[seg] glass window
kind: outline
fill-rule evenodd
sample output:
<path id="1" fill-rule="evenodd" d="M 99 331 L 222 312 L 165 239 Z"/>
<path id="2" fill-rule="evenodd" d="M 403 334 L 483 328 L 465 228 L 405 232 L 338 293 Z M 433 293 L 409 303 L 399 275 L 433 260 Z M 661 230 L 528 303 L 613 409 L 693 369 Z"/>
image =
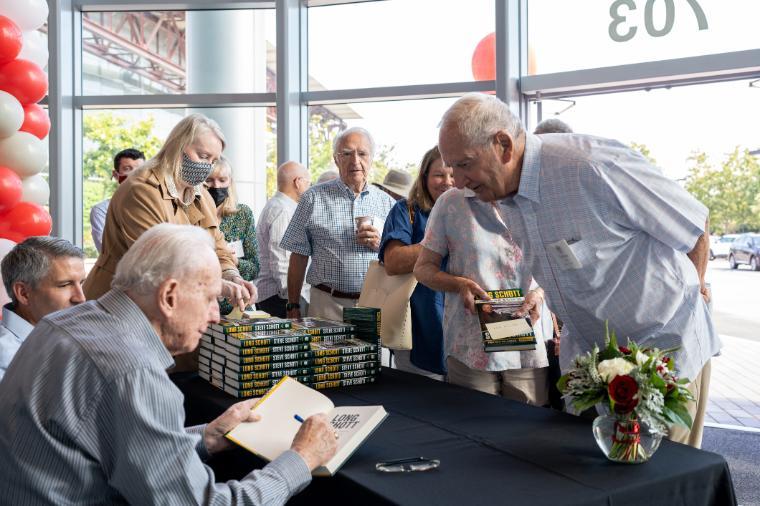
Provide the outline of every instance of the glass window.
<path id="1" fill-rule="evenodd" d="M 83 90 L 85 95 L 192 93 L 247 93 L 275 91 L 275 11 L 269 10 L 102 12 L 84 12 L 82 24 L 82 46 Z"/>
<path id="2" fill-rule="evenodd" d="M 571 97 L 561 100 L 543 100 L 542 105 L 543 118 L 556 117 L 569 124 L 575 132 L 613 138 L 628 144 L 634 143 L 647 152 L 668 175 L 675 179 L 684 178 L 695 162 L 689 159 L 700 153 L 707 155 L 706 163 L 716 166 L 726 161 L 736 148 L 740 151 L 760 148 L 760 141 L 757 136 L 757 119 L 760 115 L 760 89 L 749 86 L 747 80 L 721 83 L 580 97 Z M 532 127 L 536 124 L 536 104 L 531 102 Z"/>
<path id="3" fill-rule="evenodd" d="M 449 82 L 473 81 L 472 63 L 473 53 L 479 41 L 495 30 L 494 0 L 469 0 L 465 6 L 459 2 L 442 2 L 438 0 L 387 0 L 389 1 L 315 7 L 309 9 L 309 90 L 359 88 Z"/>
<path id="4" fill-rule="evenodd" d="M 135 148 L 143 151 L 148 159 L 156 154 L 171 130 L 187 114 L 198 111 L 217 121 L 225 134 L 227 146 L 224 154 L 230 160 L 239 200 L 252 208 L 256 217 L 265 204 L 267 184 L 275 185 L 267 179 L 275 174 L 276 154 L 276 137 L 274 132 L 276 109 L 271 107 L 242 107 L 236 108 L 104 110 L 85 110 L 83 116 L 83 195 L 83 231 L 85 251 L 89 258 L 97 256 L 91 234 L 90 211 L 93 205 L 111 197 L 118 185 L 112 176 L 113 158 L 116 153 L 127 148 Z"/>
<path id="5" fill-rule="evenodd" d="M 326 170 L 336 170 L 332 160 L 332 141 L 336 133 L 343 128 L 358 126 L 365 128 L 372 134 L 376 144 L 376 149 L 370 181 L 381 182 L 389 169 L 405 170 L 416 175 L 419 164 L 425 152 L 438 143 L 438 125 L 443 114 L 456 99 L 452 98 L 438 99 L 342 104 L 335 106 L 313 106 L 309 108 L 310 117 L 309 144 L 309 165 L 313 180 Z"/>
<path id="6" fill-rule="evenodd" d="M 528 21 L 528 35 L 529 49 L 533 63 L 530 73 L 548 73 L 702 55 L 758 48 L 756 20 L 760 17 L 760 2 L 749 0 L 629 0 L 588 1 L 584 0 L 533 0 L 529 2 Z"/>

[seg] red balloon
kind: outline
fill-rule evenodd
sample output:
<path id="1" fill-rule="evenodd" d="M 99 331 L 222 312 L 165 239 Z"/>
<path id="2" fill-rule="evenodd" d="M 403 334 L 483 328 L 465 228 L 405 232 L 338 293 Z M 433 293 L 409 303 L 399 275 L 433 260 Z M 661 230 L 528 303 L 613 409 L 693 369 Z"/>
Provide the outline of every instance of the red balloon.
<path id="1" fill-rule="evenodd" d="M 12 95 L 24 106 L 31 103 L 35 103 L 42 99 L 46 94 L 48 89 L 48 81 L 47 76 L 43 70 L 37 65 L 29 60 L 21 59 L 16 59 L 1 66 L 0 67 L 0 90 L 6 91 Z"/>
<path id="2" fill-rule="evenodd" d="M 15 206 L 21 201 L 22 195 L 22 182 L 18 175 L 12 170 L 6 167 L 0 166 L 0 213 L 6 212 Z"/>
<path id="3" fill-rule="evenodd" d="M 35 103 L 24 106 L 24 121 L 19 130 L 30 133 L 36 136 L 41 140 L 45 138 L 49 132 L 51 125 L 49 117 L 44 108 Z"/>
<path id="4" fill-rule="evenodd" d="M 0 64 L 6 63 L 13 60 L 17 57 L 21 50 L 23 42 L 23 35 L 21 29 L 8 17 L 0 15 Z"/>
<path id="5" fill-rule="evenodd" d="M 495 51 L 495 33 L 492 32 L 481 40 L 477 45 L 473 54 L 471 65 L 474 79 L 479 81 L 486 80 L 495 80 L 496 76 L 495 71 L 495 64 L 496 60 Z"/>
<path id="6" fill-rule="evenodd" d="M 31 236 L 48 236 L 52 228 L 52 219 L 46 210 L 42 207 L 34 203 L 28 202 L 21 202 L 5 213 L 0 214 L 0 237 L 8 239 L 18 243 Z"/>

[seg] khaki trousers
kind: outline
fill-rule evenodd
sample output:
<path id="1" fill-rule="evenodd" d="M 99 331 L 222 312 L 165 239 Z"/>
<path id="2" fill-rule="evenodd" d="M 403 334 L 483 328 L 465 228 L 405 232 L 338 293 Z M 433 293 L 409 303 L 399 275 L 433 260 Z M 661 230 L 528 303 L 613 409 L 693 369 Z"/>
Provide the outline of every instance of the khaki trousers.
<path id="1" fill-rule="evenodd" d="M 326 292 L 313 287 L 308 310 L 308 316 L 328 319 L 343 322 L 343 307 L 354 307 L 357 301 L 352 299 L 334 297 Z"/>
<path id="2" fill-rule="evenodd" d="M 312 287 L 310 301 L 308 311 L 308 316 L 328 319 L 343 322 L 343 307 L 355 307 L 357 300 L 345 298 L 338 298 L 316 288 Z M 391 363 L 391 355 L 388 349 L 382 347 L 381 354 L 381 365 L 390 367 Z"/>
<path id="3" fill-rule="evenodd" d="M 701 448 L 703 433 L 705 415 L 708 400 L 711 371 L 711 361 L 708 361 L 694 380 L 688 386 L 688 388 L 695 398 L 695 402 L 688 402 L 686 407 L 692 418 L 693 422 L 691 430 L 681 426 L 672 426 L 670 430 L 669 440 L 685 444 L 697 448 Z"/>
<path id="4" fill-rule="evenodd" d="M 393 356 L 394 368 L 403 371 L 427 377 L 439 381 L 443 381 L 445 376 L 434 373 L 418 367 L 413 364 L 410 359 L 410 350 L 393 350 Z"/>
<path id="5" fill-rule="evenodd" d="M 548 367 L 540 368 L 529 368 L 508 370 L 495 372 L 472 369 L 450 355 L 447 359 L 448 375 L 448 381 L 453 384 L 477 390 L 482 392 L 501 396 L 505 398 L 537 406 L 544 406 L 548 404 Z"/>

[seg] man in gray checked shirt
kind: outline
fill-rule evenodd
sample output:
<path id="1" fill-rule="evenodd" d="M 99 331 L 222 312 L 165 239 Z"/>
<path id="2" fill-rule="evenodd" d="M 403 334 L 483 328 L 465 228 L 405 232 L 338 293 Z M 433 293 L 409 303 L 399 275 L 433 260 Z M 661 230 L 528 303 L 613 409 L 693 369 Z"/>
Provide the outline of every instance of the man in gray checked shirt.
<path id="1" fill-rule="evenodd" d="M 0 503 L 17 505 L 48 504 L 283 504 L 311 481 L 310 471 L 329 460 L 337 447 L 332 428 L 323 414 L 308 418 L 294 438 L 291 449 L 260 470 L 254 471 L 238 482 L 216 483 L 211 469 L 202 463 L 205 458 L 231 446 L 223 435 L 240 422 L 257 420 L 251 413 L 254 399 L 237 403 L 210 424 L 184 429 L 183 396 L 166 375 L 175 355 L 195 349 L 207 324 L 219 320 L 217 298 L 221 289 L 221 274 L 211 238 L 204 229 L 187 225 L 159 224 L 142 235 L 119 262 L 111 289 L 104 297 L 43 318 L 20 348 L 0 386 Z"/>

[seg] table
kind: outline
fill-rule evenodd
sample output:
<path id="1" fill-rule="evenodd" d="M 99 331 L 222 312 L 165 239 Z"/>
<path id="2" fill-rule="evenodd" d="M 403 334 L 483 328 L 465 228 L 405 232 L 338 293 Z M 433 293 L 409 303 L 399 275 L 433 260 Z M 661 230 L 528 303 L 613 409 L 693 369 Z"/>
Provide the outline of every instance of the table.
<path id="1" fill-rule="evenodd" d="M 735 505 L 736 500 L 728 466 L 722 456 L 664 440 L 651 461 L 642 465 L 622 465 L 609 462 L 595 445 L 589 421 L 549 409 L 534 407 L 395 370 L 383 369 L 379 383 L 324 392 L 337 405 L 384 405 L 390 416 L 333 478 L 316 478 L 308 488 L 292 500 L 290 504 L 434 504 L 591 505 L 690 505 Z M 197 377 L 176 381 L 186 396 L 187 425 L 212 420 L 236 400 Z M 217 456 L 211 463 L 220 479 L 240 478 L 263 463 L 250 453 L 240 449 Z M 377 461 L 420 455 L 441 460 L 440 469 L 426 472 L 391 474 L 375 471 Z"/>

